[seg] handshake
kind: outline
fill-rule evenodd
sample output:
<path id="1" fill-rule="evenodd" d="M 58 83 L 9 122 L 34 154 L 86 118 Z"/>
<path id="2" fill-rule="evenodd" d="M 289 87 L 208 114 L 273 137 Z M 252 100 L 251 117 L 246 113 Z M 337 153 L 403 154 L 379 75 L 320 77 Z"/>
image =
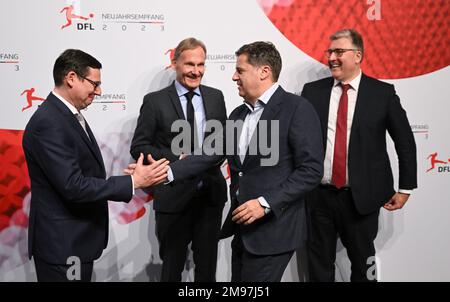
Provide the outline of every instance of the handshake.
<path id="1" fill-rule="evenodd" d="M 167 172 L 169 168 L 169 161 L 164 158 L 159 160 L 155 161 L 149 153 L 148 158 L 149 165 L 144 165 L 143 163 L 144 155 L 141 153 L 136 163 L 131 164 L 123 171 L 127 175 L 132 175 L 135 190 L 136 189 L 140 189 L 160 184 L 161 183 L 167 181 Z"/>

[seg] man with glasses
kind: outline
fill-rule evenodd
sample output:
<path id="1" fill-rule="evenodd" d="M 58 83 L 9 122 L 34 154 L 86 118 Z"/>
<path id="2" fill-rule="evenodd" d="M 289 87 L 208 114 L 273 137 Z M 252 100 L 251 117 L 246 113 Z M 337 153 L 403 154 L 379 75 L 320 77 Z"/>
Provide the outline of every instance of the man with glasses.
<path id="1" fill-rule="evenodd" d="M 346 29 L 337 32 L 330 37 L 331 43 L 326 53 L 332 77 L 305 84 L 302 93 L 314 106 L 321 120 L 323 139 L 325 150 L 324 175 L 320 185 L 308 195 L 307 202 L 312 230 L 308 248 L 310 281 L 334 281 L 335 275 L 336 242 L 338 234 L 346 249 L 351 263 L 351 281 L 376 281 L 373 270 L 375 252 L 374 241 L 377 235 L 379 210 L 382 206 L 387 210 L 392 211 L 402 208 L 407 201 L 412 190 L 417 187 L 417 170 L 415 141 L 406 114 L 395 91 L 394 86 L 367 76 L 361 72 L 361 64 L 364 54 L 363 40 L 360 34 L 352 29 Z M 395 191 L 393 185 L 393 177 L 386 146 L 386 131 L 390 135 L 394 143 L 398 158 L 399 170 L 399 190 Z"/>
<path id="2" fill-rule="evenodd" d="M 101 153 L 94 136 L 80 111 L 91 104 L 96 95 L 101 95 L 100 71 L 102 64 L 91 55 L 75 49 L 68 49 L 57 58 L 53 71 L 55 87 L 44 102 L 35 112 L 26 126 L 23 138 L 23 143 L 31 184 L 31 199 L 29 219 L 28 248 L 29 256 L 34 258 L 38 281 L 90 281 L 93 268 L 93 261 L 101 256 L 103 249 L 107 246 L 108 232 L 108 200 L 121 201 L 130 201 L 136 189 L 161 183 L 167 176 L 167 161 L 163 159 L 156 161 L 149 157 L 150 165 L 144 166 L 142 153 L 139 158 L 133 175 L 113 176 L 106 179 L 106 173 Z"/>

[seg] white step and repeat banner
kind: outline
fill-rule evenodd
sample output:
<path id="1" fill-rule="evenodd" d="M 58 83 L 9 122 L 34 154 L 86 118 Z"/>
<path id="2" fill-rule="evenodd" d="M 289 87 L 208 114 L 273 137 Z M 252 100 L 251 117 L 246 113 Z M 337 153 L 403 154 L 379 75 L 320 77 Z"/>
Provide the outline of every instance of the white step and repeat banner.
<path id="1" fill-rule="evenodd" d="M 271 41 L 278 47 L 283 59 L 283 68 L 280 78 L 281 85 L 289 91 L 300 93 L 304 83 L 330 75 L 323 57 L 330 34 L 339 29 L 353 26 L 363 34 L 367 50 L 363 69 L 366 73 L 394 84 L 408 115 L 418 148 L 418 172 L 419 188 L 415 190 L 405 208 L 393 213 L 381 209 L 379 233 L 376 242 L 380 281 L 450 281 L 450 200 L 447 187 L 450 179 L 450 143 L 449 138 L 450 84 L 450 27 L 449 22 L 450 0 L 230 0 L 226 1 L 206 0 L 128 0 L 69 1 L 59 0 L 0 0 L 0 281 L 36 281 L 34 267 L 27 257 L 27 232 L 30 184 L 21 146 L 22 131 L 34 111 L 53 88 L 52 69 L 56 57 L 66 48 L 79 48 L 93 55 L 102 62 L 102 94 L 84 113 L 100 143 L 108 175 L 119 174 L 130 160 L 129 149 L 143 95 L 167 86 L 174 78 L 174 72 L 168 68 L 173 49 L 181 39 L 192 36 L 205 42 L 208 52 L 204 84 L 219 88 L 225 93 L 228 114 L 242 102 L 231 79 L 235 62 L 234 52 L 243 44 L 259 40 Z M 140 191 L 130 204 L 110 203 L 110 242 L 102 257 L 95 263 L 94 280 L 99 281 L 157 281 L 161 270 L 151 197 Z M 230 281 L 230 240 L 220 241 L 217 281 Z M 299 250 L 286 271 L 282 281 L 303 281 L 305 277 L 304 253 Z M 342 245 L 338 243 L 337 280 L 349 281 L 349 263 Z M 189 255 L 183 280 L 193 281 L 193 261 Z M 391 142 L 389 147 L 395 173 L 398 162 Z M 228 170 L 223 167 L 225 178 Z"/>

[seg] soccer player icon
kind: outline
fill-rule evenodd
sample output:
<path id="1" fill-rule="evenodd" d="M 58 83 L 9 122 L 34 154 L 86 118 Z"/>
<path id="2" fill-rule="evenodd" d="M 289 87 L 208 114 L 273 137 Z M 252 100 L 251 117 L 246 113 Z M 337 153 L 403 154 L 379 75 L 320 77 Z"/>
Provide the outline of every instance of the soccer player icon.
<path id="1" fill-rule="evenodd" d="M 428 172 L 434 169 L 437 163 L 438 164 L 447 164 L 447 162 L 437 159 L 437 152 L 431 154 L 427 157 L 430 159 L 431 167 L 425 172 Z M 450 162 L 450 159 L 449 160 Z"/>
<path id="2" fill-rule="evenodd" d="M 35 101 L 44 101 L 45 99 L 40 97 L 34 96 L 33 95 L 34 91 L 35 93 L 35 88 L 25 89 L 21 94 L 21 96 L 26 93 L 26 95 L 28 106 L 26 106 L 22 108 L 22 112 L 27 109 L 32 107 L 32 102 Z"/>
<path id="3" fill-rule="evenodd" d="M 61 13 L 66 10 L 66 14 L 67 24 L 61 26 L 61 29 L 63 29 L 66 27 L 70 26 L 72 23 L 72 19 L 76 19 L 87 20 L 94 17 L 94 14 L 92 13 L 89 14 L 89 17 L 84 17 L 79 15 L 73 14 L 74 7 L 72 6 L 74 5 L 70 5 L 63 8 L 60 12 Z"/>

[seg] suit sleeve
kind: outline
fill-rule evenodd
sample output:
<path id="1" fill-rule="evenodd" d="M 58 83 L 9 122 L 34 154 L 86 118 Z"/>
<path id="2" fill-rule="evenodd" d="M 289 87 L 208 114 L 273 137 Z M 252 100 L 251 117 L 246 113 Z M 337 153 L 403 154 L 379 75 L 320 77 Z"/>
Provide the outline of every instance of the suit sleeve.
<path id="1" fill-rule="evenodd" d="M 174 156 L 170 150 L 165 150 L 156 146 L 155 142 L 156 140 L 156 134 L 158 122 L 158 114 L 157 109 L 150 95 L 146 95 L 144 99 L 140 112 L 131 145 L 130 152 L 132 156 L 136 161 L 140 154 L 143 153 L 145 158 L 144 163 L 148 164 L 146 155 L 151 154 L 154 159 L 167 158 L 170 162 L 179 159 Z"/>
<path id="2" fill-rule="evenodd" d="M 62 127 L 47 119 L 43 119 L 39 124 L 33 133 L 31 134 L 33 159 L 43 171 L 48 180 L 58 193 L 67 201 L 80 203 L 110 200 L 121 201 L 129 201 L 132 197 L 132 182 L 130 176 L 113 176 L 107 179 L 84 176 L 78 162 L 76 152 L 75 142 L 66 132 Z"/>
<path id="3" fill-rule="evenodd" d="M 212 167 L 221 165 L 225 158 L 225 137 L 224 133 L 225 129 L 221 129 L 218 133 L 213 134 L 207 138 L 217 142 L 222 140 L 222 147 L 217 154 L 212 151 L 218 151 L 215 149 L 210 150 L 207 148 L 203 148 L 203 151 L 197 150 L 194 151 L 194 154 L 202 154 L 200 155 L 189 155 L 184 159 L 173 162 L 170 165 L 174 179 L 174 181 L 184 180 L 189 178 L 194 177 L 206 171 Z"/>
<path id="4" fill-rule="evenodd" d="M 301 96 L 305 98 L 309 101 L 310 101 L 309 86 L 307 82 L 306 84 L 304 84 L 301 94 Z"/>
<path id="5" fill-rule="evenodd" d="M 321 128 L 318 116 L 310 103 L 306 101 L 302 101 L 301 105 L 297 106 L 297 108 L 291 123 L 288 137 L 290 145 L 293 151 L 293 159 L 294 169 L 288 177 L 286 181 L 281 184 L 278 190 L 271 191 L 264 195 L 264 196 L 277 216 L 279 214 L 283 204 L 297 200 L 316 187 L 320 182 L 323 175 L 323 163 L 324 157 L 323 152 Z"/>
<path id="6" fill-rule="evenodd" d="M 399 97 L 397 95 L 393 86 L 392 85 L 388 96 L 389 102 L 387 130 L 393 140 L 398 158 L 399 170 L 399 189 L 411 190 L 417 187 L 417 170 L 416 147 L 414 138 L 405 110 L 402 108 Z"/>

